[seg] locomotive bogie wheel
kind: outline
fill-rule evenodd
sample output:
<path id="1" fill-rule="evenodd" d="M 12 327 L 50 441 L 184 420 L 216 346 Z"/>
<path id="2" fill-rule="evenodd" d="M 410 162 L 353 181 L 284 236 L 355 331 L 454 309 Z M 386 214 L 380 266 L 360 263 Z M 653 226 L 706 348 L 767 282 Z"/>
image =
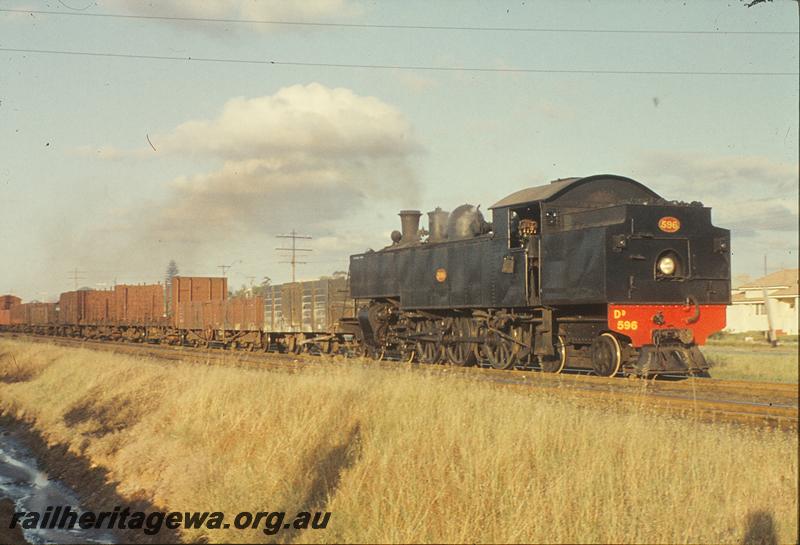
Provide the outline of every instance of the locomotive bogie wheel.
<path id="1" fill-rule="evenodd" d="M 567 359 L 567 348 L 563 336 L 558 336 L 557 340 L 554 347 L 556 352 L 555 356 L 551 357 L 542 357 L 540 361 L 541 369 L 543 372 L 555 374 L 561 373 L 564 370 Z"/>
<path id="2" fill-rule="evenodd" d="M 591 347 L 591 352 L 592 366 L 594 371 L 598 376 L 611 377 L 616 375 L 619 371 L 622 359 L 622 349 L 619 341 L 613 334 L 606 332 L 596 338 Z"/>

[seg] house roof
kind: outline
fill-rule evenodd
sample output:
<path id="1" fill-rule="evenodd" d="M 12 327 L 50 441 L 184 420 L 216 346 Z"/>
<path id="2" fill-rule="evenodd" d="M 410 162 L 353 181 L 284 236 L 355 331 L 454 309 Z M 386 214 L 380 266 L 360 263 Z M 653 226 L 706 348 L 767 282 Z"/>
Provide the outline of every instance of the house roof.
<path id="1" fill-rule="evenodd" d="M 764 302 L 763 298 L 747 298 L 744 293 L 734 293 L 731 297 L 731 303 L 750 303 L 755 304 Z"/>
<path id="2" fill-rule="evenodd" d="M 793 287 L 783 288 L 777 291 L 770 293 L 770 297 L 785 297 L 796 296 L 800 295 L 797 284 Z"/>
<path id="3" fill-rule="evenodd" d="M 781 288 L 780 295 L 794 295 L 798 294 L 798 280 L 800 269 L 783 269 L 742 285 L 737 289 L 742 290 L 765 288 Z M 778 295 L 778 293 L 772 293 L 771 295 Z"/>

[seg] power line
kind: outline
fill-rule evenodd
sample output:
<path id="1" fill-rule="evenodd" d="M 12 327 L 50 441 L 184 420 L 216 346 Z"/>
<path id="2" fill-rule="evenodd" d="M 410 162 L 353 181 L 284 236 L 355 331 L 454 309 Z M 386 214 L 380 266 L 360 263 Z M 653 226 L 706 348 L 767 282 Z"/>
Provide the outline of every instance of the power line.
<path id="1" fill-rule="evenodd" d="M 76 268 L 68 272 L 70 275 L 69 279 L 74 280 L 74 288 L 76 292 L 78 289 L 78 281 L 87 279 L 82 275 L 87 273 L 87 271 L 81 271 Z"/>
<path id="2" fill-rule="evenodd" d="M 96 4 L 92 3 L 87 4 L 85 7 L 81 8 L 75 8 L 67 4 L 62 0 L 58 0 L 59 4 L 60 4 L 66 8 L 75 11 L 84 11 Z"/>
<path id="3" fill-rule="evenodd" d="M 16 48 L 3 48 L 0 52 L 42 54 L 112 58 L 213 63 L 225 63 L 280 66 L 313 67 L 357 69 L 401 70 L 424 71 L 502 73 L 546 73 L 569 74 L 614 75 L 678 75 L 701 76 L 759 76 L 763 77 L 786 76 L 799 76 L 799 72 L 741 72 L 681 71 L 582 69 L 540 69 L 518 68 L 465 67 L 443 66 L 358 64 L 289 61 L 251 59 L 196 57 L 188 57 L 118 53 Z"/>
<path id="4" fill-rule="evenodd" d="M 383 24 L 329 22 L 247 19 L 189 17 L 102 13 L 91 13 L 80 11 L 65 12 L 60 11 L 10 9 L 0 9 L 0 12 L 36 14 L 41 15 L 74 16 L 139 20 L 153 20 L 210 23 L 276 25 L 368 29 L 401 30 L 469 31 L 492 32 L 560 33 L 615 34 L 654 34 L 677 35 L 797 35 L 796 31 L 746 31 L 700 30 L 648 29 L 600 29 L 521 27 L 485 27 L 463 26 Z"/>
<path id="5" fill-rule="evenodd" d="M 217 266 L 217 268 L 221 269 L 222 277 L 227 277 L 226 274 L 228 270 L 238 263 L 241 263 L 241 260 L 236 260 L 229 265 L 225 265 L 225 264 Z"/>

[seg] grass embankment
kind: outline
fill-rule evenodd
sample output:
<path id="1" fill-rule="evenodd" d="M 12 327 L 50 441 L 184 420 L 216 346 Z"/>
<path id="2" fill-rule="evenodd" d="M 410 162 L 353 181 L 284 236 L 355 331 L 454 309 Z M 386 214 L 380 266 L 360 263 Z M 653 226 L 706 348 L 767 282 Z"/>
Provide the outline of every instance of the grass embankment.
<path id="1" fill-rule="evenodd" d="M 711 366 L 710 372 L 713 378 L 736 380 L 743 380 L 790 383 L 798 383 L 800 372 L 797 348 L 786 347 L 768 348 L 761 350 L 745 346 L 741 348 L 708 344 L 703 348 L 703 352 Z"/>
<path id="2" fill-rule="evenodd" d="M 719 332 L 711 335 L 707 341 L 709 345 L 718 346 L 728 346 L 745 347 L 754 349 L 767 348 L 772 348 L 767 339 L 765 331 L 750 331 L 748 332 L 733 333 L 727 332 Z M 799 337 L 798 335 L 788 335 L 780 334 L 778 338 L 779 343 L 784 346 L 793 347 L 797 350 Z"/>
<path id="3" fill-rule="evenodd" d="M 208 531 L 209 541 L 288 540 L 346 542 L 627 542 L 646 543 L 740 542 L 747 537 L 796 542 L 798 455 L 795 435 L 705 424 L 650 414 L 643 409 L 634 414 L 579 408 L 567 396 L 531 396 L 452 378 L 433 378 L 413 371 L 384 371 L 354 366 L 310 368 L 294 374 L 167 363 L 82 350 L 0 341 L 0 409 L 27 421 L 53 444 L 62 443 L 94 465 L 105 468 L 123 498 L 145 498 L 165 510 L 220 510 L 232 515 L 243 510 L 328 510 L 333 513 L 328 529 L 269 537 L 256 530 Z M 184 535 L 187 540 L 203 539 L 198 530 Z"/>

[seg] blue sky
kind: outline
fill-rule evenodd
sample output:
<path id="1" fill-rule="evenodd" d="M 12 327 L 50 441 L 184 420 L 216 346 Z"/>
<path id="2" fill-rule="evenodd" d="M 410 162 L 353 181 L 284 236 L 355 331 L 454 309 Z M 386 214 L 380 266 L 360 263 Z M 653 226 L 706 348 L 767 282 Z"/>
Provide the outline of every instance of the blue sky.
<path id="1" fill-rule="evenodd" d="M 16 49 L 333 64 L 658 72 L 796 73 L 798 64 L 798 4 L 780 0 L 748 8 L 741 2 L 362 2 L 317 0 L 301 3 L 244 0 L 151 2 L 70 0 L 35 2 L 0 1 L 0 8 L 28 12 L 0 12 L 0 291 L 44 300 L 73 287 L 68 270 L 86 270 L 81 284 L 99 288 L 118 282 L 158 282 L 172 257 L 185 274 L 218 275 L 218 265 L 235 263 L 229 274 L 234 285 L 267 276 L 280 283 L 291 273 L 274 248 L 282 243 L 274 236 L 294 229 L 314 236 L 311 253 L 297 276 L 308 278 L 347 268 L 347 255 L 387 244 L 401 207 L 452 209 L 465 201 L 487 207 L 510 192 L 557 178 L 608 172 L 634 177 L 669 199 L 700 200 L 712 207 L 715 224 L 733 229 L 734 274 L 761 274 L 765 252 L 771 268 L 798 266 L 798 76 L 490 72 L 380 69 L 97 57 L 2 51 Z M 386 25 L 711 32 L 706 34 L 476 31 L 255 24 L 93 17 L 85 14 L 104 14 Z M 756 31 L 788 34 L 735 34 Z"/>

